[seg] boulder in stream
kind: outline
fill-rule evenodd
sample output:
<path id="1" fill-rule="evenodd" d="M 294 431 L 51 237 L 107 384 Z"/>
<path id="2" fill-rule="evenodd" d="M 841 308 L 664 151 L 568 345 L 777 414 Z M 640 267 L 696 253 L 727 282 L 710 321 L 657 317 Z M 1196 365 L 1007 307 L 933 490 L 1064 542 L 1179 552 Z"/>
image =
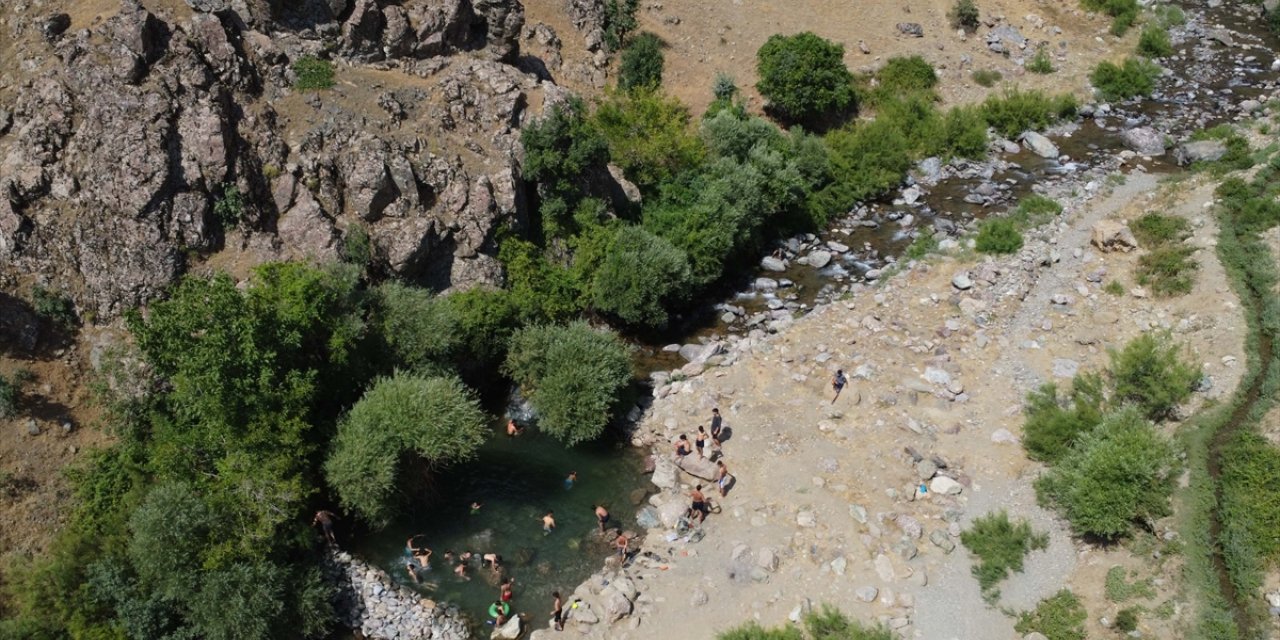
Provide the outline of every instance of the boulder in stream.
<path id="1" fill-rule="evenodd" d="M 1203 161 L 1210 162 L 1219 160 L 1224 156 L 1227 150 L 1225 143 L 1219 140 L 1205 140 L 1182 143 L 1174 150 L 1174 157 L 1179 165 L 1186 165 Z"/>
<path id="2" fill-rule="evenodd" d="M 1134 127 L 1123 132 L 1122 137 L 1126 146 L 1139 154 L 1146 156 L 1157 156 L 1165 154 L 1164 136 L 1151 127 Z"/>
<path id="3" fill-rule="evenodd" d="M 1022 136 L 1023 144 L 1030 150 L 1043 158 L 1052 159 L 1059 157 L 1059 151 L 1055 144 L 1047 137 L 1034 131 L 1027 131 Z"/>

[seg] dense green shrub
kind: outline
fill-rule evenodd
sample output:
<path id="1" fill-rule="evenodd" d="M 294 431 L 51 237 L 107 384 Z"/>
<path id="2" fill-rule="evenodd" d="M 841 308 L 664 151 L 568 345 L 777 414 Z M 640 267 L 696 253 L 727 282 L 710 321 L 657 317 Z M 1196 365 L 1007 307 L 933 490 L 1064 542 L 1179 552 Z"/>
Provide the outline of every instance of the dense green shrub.
<path id="1" fill-rule="evenodd" d="M 618 85 L 622 90 L 631 90 L 639 88 L 655 89 L 661 85 L 664 64 L 663 43 L 659 37 L 649 32 L 642 32 L 628 43 L 621 57 Z"/>
<path id="2" fill-rule="evenodd" d="M 1136 20 L 1139 10 L 1137 0 L 1081 0 L 1081 4 L 1086 10 L 1103 12 L 1112 17 L 1113 21 L 1110 30 L 1112 34 L 1118 37 L 1123 36 Z"/>
<path id="3" fill-rule="evenodd" d="M 525 322 L 563 321 L 574 317 L 582 310 L 581 285 L 569 270 L 550 263 L 539 248 L 531 242 L 514 237 L 507 237 L 499 245 L 499 259 L 505 267 L 510 301 L 520 319 Z"/>
<path id="4" fill-rule="evenodd" d="M 238 187 L 232 182 L 223 183 L 221 193 L 216 193 L 213 209 L 214 216 L 223 229 L 232 229 L 242 221 L 244 210 L 244 204 L 243 197 Z"/>
<path id="5" fill-rule="evenodd" d="M 588 197 L 588 189 L 592 177 L 602 171 L 609 158 L 608 142 L 589 117 L 586 105 L 577 97 L 554 106 L 540 119 L 525 126 L 521 133 L 521 141 L 525 154 L 522 177 L 538 184 L 542 202 L 539 211 L 544 233 L 551 238 L 570 235 L 578 228 L 573 216 L 584 198 Z"/>
<path id="6" fill-rule="evenodd" d="M 603 39 L 607 51 L 612 52 L 618 51 L 623 45 L 632 31 L 637 27 L 637 21 L 635 15 L 638 8 L 638 0 L 604 0 L 603 4 L 604 12 L 604 26 Z"/>
<path id="7" fill-rule="evenodd" d="M 688 110 L 679 101 L 656 92 L 642 91 L 638 92 L 608 94 L 599 104 L 593 117 L 596 126 L 607 142 L 611 157 L 630 179 L 643 189 L 649 190 L 683 172 L 697 167 L 707 153 L 702 141 L 690 131 Z"/>
<path id="8" fill-rule="evenodd" d="M 1164 297 L 1189 293 L 1194 285 L 1194 276 L 1200 264 L 1191 257 L 1195 250 L 1191 247 L 1183 246 L 1166 246 L 1153 249 L 1140 257 L 1135 271 L 1138 283 L 1151 289 L 1156 295 Z"/>
<path id="9" fill-rule="evenodd" d="M 1128 57 L 1121 66 L 1108 61 L 1100 62 L 1090 75 L 1090 79 L 1093 85 L 1100 93 L 1105 100 L 1121 100 L 1136 97 L 1147 97 L 1154 91 L 1155 83 L 1161 72 L 1161 67 L 1142 58 Z"/>
<path id="10" fill-rule="evenodd" d="M 1169 56 L 1173 53 L 1173 48 L 1166 28 L 1153 23 L 1145 26 L 1141 31 L 1136 51 L 1141 55 L 1154 58 Z"/>
<path id="11" fill-rule="evenodd" d="M 366 268 L 372 263 L 374 255 L 374 247 L 366 227 L 362 224 L 352 224 L 342 236 L 342 260 L 362 268 Z"/>
<path id="12" fill-rule="evenodd" d="M 1020 200 L 1018 206 L 1007 216 L 1024 229 L 1037 227 L 1052 220 L 1063 211 L 1062 205 L 1052 199 L 1042 195 L 1033 193 L 1026 196 Z"/>
<path id="13" fill-rule="evenodd" d="M 594 309 L 616 317 L 627 324 L 657 327 L 665 326 L 667 319 L 667 309 L 686 296 L 691 277 L 686 255 L 663 238 L 653 235 L 639 226 L 623 225 L 618 228 L 591 283 L 590 296 Z"/>
<path id="14" fill-rule="evenodd" d="M 458 363 L 460 369 L 486 371 L 499 365 L 505 356 L 507 341 L 519 323 L 519 310 L 510 292 L 506 290 L 479 287 L 447 295 L 441 300 L 450 307 L 463 359 Z"/>
<path id="15" fill-rule="evenodd" d="M 1087 640 L 1084 624 L 1087 614 L 1078 597 L 1068 590 L 1064 589 L 1056 594 L 1039 602 L 1035 610 L 1020 613 L 1014 629 L 1020 634 L 1041 633 L 1049 640 Z"/>
<path id="16" fill-rule="evenodd" d="M 1181 242 L 1190 236 L 1189 222 L 1185 218 L 1160 214 L 1153 212 L 1149 212 L 1131 222 L 1128 226 L 1142 245 L 1152 247 Z"/>
<path id="17" fill-rule="evenodd" d="M 19 397 L 21 392 L 20 385 L 16 382 L 18 381 L 0 374 L 0 419 L 4 419 L 13 417 L 17 414 Z"/>
<path id="18" fill-rule="evenodd" d="M 425 376 L 412 373 L 398 372 L 391 377 L 377 379 L 340 423 L 324 466 L 325 476 L 346 509 L 377 527 L 386 526 L 404 505 L 409 493 L 403 487 L 405 467 L 419 461 L 433 469 L 472 457 L 484 440 L 486 417 L 473 393 L 455 378 Z"/>
<path id="19" fill-rule="evenodd" d="M 967 32 L 971 33 L 977 30 L 980 23 L 980 12 L 974 0 L 956 0 L 948 14 L 951 26 L 957 29 L 963 29 Z"/>
<path id="20" fill-rule="evenodd" d="M 460 337 L 452 307 L 426 289 L 409 286 L 393 280 L 379 286 L 374 293 L 374 315 L 378 330 L 391 349 L 395 366 L 418 371 L 444 371 L 460 353 Z"/>
<path id="21" fill-rule="evenodd" d="M 730 100 L 737 94 L 738 88 L 735 81 L 732 76 L 723 72 L 718 72 L 713 80 L 712 91 L 713 95 L 716 100 Z"/>
<path id="22" fill-rule="evenodd" d="M 1037 494 L 1042 501 L 1058 507 L 1077 533 L 1110 540 L 1127 535 L 1135 521 L 1148 522 L 1169 513 L 1169 500 L 1172 490 L 1174 455 L 1169 445 L 1136 407 L 1127 407 L 1105 417 L 1099 425 L 1079 438 L 1071 451 L 1035 483 Z"/>
<path id="23" fill-rule="evenodd" d="M 985 155 L 989 141 L 987 122 L 980 108 L 971 106 L 958 106 L 949 110 L 943 120 L 942 146 L 934 151 L 944 157 L 957 157 L 979 159 Z"/>
<path id="24" fill-rule="evenodd" d="M 907 142 L 909 154 L 915 157 L 934 154 L 935 150 L 943 145 L 943 122 L 931 98 L 920 94 L 916 93 L 900 97 L 886 98 L 878 107 L 876 121 L 887 124 L 895 128 Z"/>
<path id="25" fill-rule="evenodd" d="M 1202 376 L 1200 367 L 1183 358 L 1183 347 L 1174 341 L 1169 331 L 1145 333 L 1132 340 L 1121 350 L 1109 350 L 1110 360 L 1109 372 L 1114 387 L 1113 400 L 1115 404 L 1134 403 L 1149 419 L 1160 420 L 1169 416 L 1177 406 L 1189 396 Z"/>
<path id="26" fill-rule="evenodd" d="M 1050 97 L 1039 91 L 1022 91 L 1015 88 L 1006 91 L 1001 95 L 992 95 L 985 100 L 982 107 L 988 123 L 1002 135 L 1008 138 L 1014 138 L 1026 130 L 1042 129 L 1060 120 L 1073 116 L 1078 108 L 1074 97 L 1067 94 Z"/>
<path id="27" fill-rule="evenodd" d="M 805 640 L 804 636 L 800 629 L 795 627 L 783 627 L 772 629 L 765 629 L 756 622 L 752 621 L 728 631 L 721 632 L 716 635 L 716 640 Z"/>
<path id="28" fill-rule="evenodd" d="M 912 165 L 907 142 L 899 131 L 888 122 L 874 121 L 847 126 L 826 135 L 833 181 L 813 196 L 810 206 L 827 215 L 840 215 L 850 210 L 856 203 L 881 194 L 900 183 Z"/>
<path id="29" fill-rule="evenodd" d="M 1138 625 L 1138 614 L 1140 609 L 1133 607 L 1129 607 L 1121 610 L 1117 613 L 1114 623 L 1116 629 L 1124 633 L 1128 633 L 1136 630 Z"/>
<path id="30" fill-rule="evenodd" d="M 599 436 L 612 418 L 621 392 L 631 381 L 632 373 L 628 346 L 610 331 L 594 329 L 580 320 L 565 326 L 541 325 L 522 328 L 513 335 L 504 370 L 521 386 L 537 414 L 537 424 L 540 429 L 569 444 L 590 440 Z"/>
<path id="31" fill-rule="evenodd" d="M 1026 70 L 1032 73 L 1041 74 L 1049 74 L 1056 71 L 1046 47 L 1040 47 L 1032 57 L 1025 65 Z"/>
<path id="32" fill-rule="evenodd" d="M 826 40 L 810 32 L 803 32 L 792 36 L 772 35 L 757 52 L 758 89 L 773 110 L 787 121 L 809 121 L 855 109 L 852 76 L 843 61 L 843 46 Z"/>
<path id="33" fill-rule="evenodd" d="M 997 584 L 1013 572 L 1022 572 L 1024 557 L 1033 550 L 1044 550 L 1048 544 L 1048 535 L 1034 533 L 1028 521 L 1011 522 L 1006 511 L 1001 511 L 976 518 L 971 527 L 961 533 L 961 543 L 980 560 L 972 567 L 972 573 L 978 580 L 984 595 L 993 595 L 993 590 Z"/>
<path id="34" fill-rule="evenodd" d="M 859 621 L 853 620 L 835 608 L 825 604 L 819 609 L 806 612 L 800 622 L 803 627 L 789 626 L 767 629 L 752 621 L 728 631 L 719 632 L 716 636 L 716 640 L 897 640 L 898 636 L 882 624 L 867 625 Z"/>
<path id="35" fill-rule="evenodd" d="M 1015 253 L 1023 247 L 1023 239 L 1017 224 L 1013 221 L 1006 218 L 989 218 L 980 224 L 976 240 L 976 248 L 980 253 L 999 254 L 1008 254 Z"/>
<path id="36" fill-rule="evenodd" d="M 891 96 L 904 96 L 916 93 L 931 95 L 938 82 L 938 77 L 933 67 L 919 55 L 902 57 L 892 57 L 875 74 L 880 90 Z"/>
<path id="37" fill-rule="evenodd" d="M 1073 381 L 1070 392 L 1064 397 L 1059 394 L 1055 384 L 1047 383 L 1028 395 L 1024 412 L 1026 419 L 1024 427 L 1023 444 L 1031 458 L 1050 463 L 1056 462 L 1069 452 L 1079 438 L 1090 431 L 1101 422 L 1106 399 L 1101 377 L 1096 375 L 1077 375 Z"/>
<path id="38" fill-rule="evenodd" d="M 1003 79 L 1003 75 L 998 70 L 984 69 L 975 69 L 971 74 L 971 78 L 979 85 L 985 87 L 990 88 Z"/>
<path id="39" fill-rule="evenodd" d="M 294 87 L 300 90 L 319 90 L 332 88 L 335 83 L 335 74 L 333 65 L 330 61 L 305 55 L 294 61 L 292 69 L 296 77 Z"/>

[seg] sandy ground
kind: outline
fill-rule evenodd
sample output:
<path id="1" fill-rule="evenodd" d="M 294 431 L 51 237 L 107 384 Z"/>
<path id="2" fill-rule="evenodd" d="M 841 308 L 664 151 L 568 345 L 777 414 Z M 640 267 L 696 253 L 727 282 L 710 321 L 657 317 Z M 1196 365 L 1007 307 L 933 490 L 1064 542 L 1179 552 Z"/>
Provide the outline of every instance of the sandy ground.
<path id="1" fill-rule="evenodd" d="M 1150 539 L 1103 550 L 1071 539 L 1062 520 L 1036 506 L 1031 482 L 1042 469 L 1006 436 L 1020 434 L 1022 397 L 1044 381 L 1105 366 L 1106 351 L 1153 327 L 1169 327 L 1215 379 L 1212 389 L 1191 402 L 1227 395 L 1235 388 L 1243 365 L 1225 366 L 1224 357 L 1242 363 L 1243 319 L 1211 246 L 1215 230 L 1204 208 L 1213 188 L 1186 183 L 1158 192 L 1156 178 L 1136 174 L 1106 198 L 1071 212 L 1028 250 L 1060 258 L 1050 266 L 1039 266 L 1036 256 L 997 263 L 1011 272 L 963 293 L 951 285 L 954 273 L 982 271 L 981 257 L 943 257 L 804 317 L 788 330 L 756 345 L 736 362 L 684 383 L 682 392 L 657 401 L 644 425 L 670 438 L 706 423 L 712 406 L 720 406 L 734 435 L 724 446 L 726 463 L 739 480 L 699 543 L 666 542 L 659 531 L 651 531 L 645 546 L 658 557 L 641 561 L 638 621 L 588 631 L 611 638 L 706 638 L 747 620 L 781 624 L 800 606 L 831 603 L 860 619 L 885 621 L 907 638 L 972 640 L 1014 638 L 1013 619 L 984 603 L 957 535 L 973 518 L 1003 508 L 1050 535 L 1050 549 L 1029 555 L 1026 572 L 1002 583 L 1000 606 L 1020 610 L 1068 585 L 1083 597 L 1090 614 L 1090 637 L 1106 633 L 1098 621 L 1120 608 L 1102 597 L 1105 571 L 1119 563 L 1158 578 L 1157 595 L 1142 603 L 1152 611 L 1167 601 L 1171 617 L 1143 616 L 1144 637 L 1176 637 L 1187 608 L 1174 580 L 1176 561 L 1158 568 L 1141 560 L 1150 554 Z M 1087 244 L 1092 223 L 1105 217 L 1133 218 L 1153 208 L 1189 217 L 1195 228 L 1201 270 L 1193 293 L 1174 299 L 1108 295 L 1100 287 L 1115 278 L 1133 289 L 1131 270 L 1139 254 L 1101 254 Z M 914 499 L 919 477 L 910 452 L 941 458 L 964 489 L 957 495 Z M 923 374 L 944 371 L 968 401 L 952 402 Z M 852 384 L 833 406 L 828 381 L 837 366 L 854 374 Z M 935 537 L 958 546 L 950 553 L 931 541 Z M 1102 268 L 1107 274 L 1097 283 L 1086 277 Z"/>

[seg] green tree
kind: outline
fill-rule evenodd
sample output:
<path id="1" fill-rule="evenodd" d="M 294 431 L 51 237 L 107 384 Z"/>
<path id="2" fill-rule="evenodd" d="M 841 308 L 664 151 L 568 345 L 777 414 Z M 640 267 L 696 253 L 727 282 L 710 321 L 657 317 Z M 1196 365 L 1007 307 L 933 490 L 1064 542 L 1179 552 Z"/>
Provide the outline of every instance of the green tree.
<path id="1" fill-rule="evenodd" d="M 486 419 L 474 394 L 455 378 L 429 377 L 414 373 L 398 372 L 392 376 L 377 379 L 340 423 L 324 466 L 325 476 L 345 507 L 374 526 L 386 526 L 409 498 L 403 486 L 405 468 L 416 463 L 434 469 L 471 458 L 484 440 Z"/>
<path id="2" fill-rule="evenodd" d="M 980 24 L 980 12 L 974 0 L 957 0 L 947 15 L 953 28 L 962 29 L 970 33 L 974 32 Z"/>
<path id="3" fill-rule="evenodd" d="M 843 62 L 844 46 L 826 40 L 810 32 L 804 32 L 791 36 L 773 35 L 757 51 L 758 90 L 769 101 L 769 106 L 788 121 L 810 121 L 832 114 L 846 112 L 856 107 L 851 74 Z"/>
<path id="4" fill-rule="evenodd" d="M 934 68 L 922 57 L 918 55 L 892 57 L 874 74 L 879 83 L 879 91 L 888 97 L 906 97 L 914 94 L 932 98 L 932 91 L 937 84 L 938 78 Z"/>
<path id="5" fill-rule="evenodd" d="M 422 371 L 445 370 L 463 350 L 462 340 L 454 307 L 428 290 L 403 284 L 395 281 L 389 281 L 377 287 L 374 297 L 375 322 L 380 333 L 390 348 L 394 359 L 394 366 Z"/>
<path id="6" fill-rule="evenodd" d="M 522 328 L 512 338 L 505 369 L 520 386 L 536 411 L 538 427 L 570 445 L 598 437 L 612 418 L 621 392 L 631 382 L 632 372 L 628 346 L 610 331 L 595 329 L 580 321 L 563 326 L 541 325 Z"/>
<path id="7" fill-rule="evenodd" d="M 1161 74 L 1161 67 L 1145 59 L 1130 56 L 1120 66 L 1108 61 L 1100 62 L 1090 75 L 1090 80 L 1105 100 L 1121 100 L 1135 97 L 1148 96 L 1154 91 L 1156 78 Z"/>
<path id="8" fill-rule="evenodd" d="M 610 93 L 602 100 L 594 115 L 594 121 L 608 143 L 610 155 L 629 178 L 646 190 L 654 188 L 680 173 L 698 167 L 707 152 L 703 142 L 689 130 L 690 117 L 687 109 L 677 100 L 652 91 L 635 91 L 628 93 Z"/>
<path id="9" fill-rule="evenodd" d="M 1175 459 L 1171 448 L 1136 407 L 1127 407 L 1106 417 L 1096 428 L 1080 437 L 1074 447 L 1046 474 L 1036 481 L 1037 494 L 1042 500 L 1057 506 L 1079 534 L 1113 539 L 1127 535 L 1135 522 L 1148 523 L 1169 513 Z"/>
<path id="10" fill-rule="evenodd" d="M 618 86 L 626 91 L 642 88 L 654 90 L 661 85 L 664 64 L 663 43 L 659 37 L 649 32 L 644 32 L 639 34 L 629 42 L 621 57 Z"/>
<path id="11" fill-rule="evenodd" d="M 817 211 L 811 216 L 816 220 L 824 220 L 829 216 L 838 216 L 850 210 L 856 203 L 881 194 L 900 183 L 912 165 L 907 142 L 897 128 L 890 123 L 874 120 L 870 122 L 845 126 L 826 135 L 832 181 L 823 187 L 811 198 L 809 206 Z"/>
<path id="12" fill-rule="evenodd" d="M 666 240 L 634 225 L 622 225 L 617 230 L 591 284 L 591 300 L 594 308 L 614 316 L 628 324 L 658 327 L 666 326 L 667 309 L 686 296 L 691 276 L 686 255 Z"/>
<path id="13" fill-rule="evenodd" d="M 591 178 L 599 173 L 609 160 L 608 143 L 589 116 L 586 104 L 579 98 L 575 97 L 551 107 L 542 118 L 524 127 L 521 133 L 521 140 L 524 151 L 523 178 L 537 184 L 543 201 L 539 212 L 542 217 L 543 232 L 550 237 L 565 237 L 577 231 L 573 215 L 581 200 L 588 197 Z"/>
<path id="14" fill-rule="evenodd" d="M 1129 342 L 1122 350 L 1109 350 L 1110 372 L 1114 387 L 1115 403 L 1135 403 L 1149 419 L 1160 420 L 1169 417 L 1178 404 L 1186 399 L 1202 376 L 1201 368 L 1181 358 L 1184 348 L 1173 340 L 1171 333 L 1165 331 L 1143 334 Z"/>

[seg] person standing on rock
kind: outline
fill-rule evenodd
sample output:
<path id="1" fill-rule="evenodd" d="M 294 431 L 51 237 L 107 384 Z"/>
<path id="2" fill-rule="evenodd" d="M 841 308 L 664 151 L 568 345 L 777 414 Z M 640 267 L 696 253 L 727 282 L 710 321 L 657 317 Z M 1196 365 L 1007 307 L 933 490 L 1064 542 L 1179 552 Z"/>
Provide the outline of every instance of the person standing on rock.
<path id="1" fill-rule="evenodd" d="M 710 426 L 710 433 L 714 446 L 718 448 L 721 444 L 721 437 L 723 429 L 723 420 L 718 408 L 713 408 Z"/>
<path id="2" fill-rule="evenodd" d="M 834 404 L 843 389 L 847 384 L 847 379 L 844 374 L 843 370 L 838 370 L 832 379 L 832 387 L 834 391 L 834 396 L 830 404 Z"/>
<path id="3" fill-rule="evenodd" d="M 606 528 L 606 524 L 608 521 L 610 516 L 608 511 L 601 505 L 594 505 L 594 511 L 598 521 L 599 529 L 600 533 L 604 533 Z"/>
<path id="4" fill-rule="evenodd" d="M 705 458 L 704 449 L 708 436 L 703 426 L 699 425 L 697 428 L 697 432 L 695 435 L 695 447 L 698 454 L 699 458 Z"/>
<path id="5" fill-rule="evenodd" d="M 702 492 L 703 485 L 699 484 L 690 492 L 691 502 L 691 511 L 697 514 L 699 524 L 704 522 L 706 516 L 709 511 L 705 496 Z"/>
<path id="6" fill-rule="evenodd" d="M 556 631 L 563 631 L 564 626 L 563 605 L 562 597 L 558 591 L 552 592 L 553 600 L 553 611 L 551 612 L 554 627 Z"/>
<path id="7" fill-rule="evenodd" d="M 336 546 L 336 538 L 333 529 L 333 522 L 338 519 L 336 515 L 329 511 L 325 510 L 318 510 L 314 516 L 312 526 L 320 525 L 323 533 L 329 544 Z"/>
<path id="8" fill-rule="evenodd" d="M 618 550 L 620 558 L 621 556 L 625 561 L 629 548 L 629 537 L 624 533 L 620 533 L 615 539 L 613 543 L 614 547 Z"/>
<path id="9" fill-rule="evenodd" d="M 716 480 L 720 495 L 724 498 L 727 494 L 727 488 L 729 483 L 732 479 L 724 462 L 722 460 L 717 462 L 717 473 Z"/>

